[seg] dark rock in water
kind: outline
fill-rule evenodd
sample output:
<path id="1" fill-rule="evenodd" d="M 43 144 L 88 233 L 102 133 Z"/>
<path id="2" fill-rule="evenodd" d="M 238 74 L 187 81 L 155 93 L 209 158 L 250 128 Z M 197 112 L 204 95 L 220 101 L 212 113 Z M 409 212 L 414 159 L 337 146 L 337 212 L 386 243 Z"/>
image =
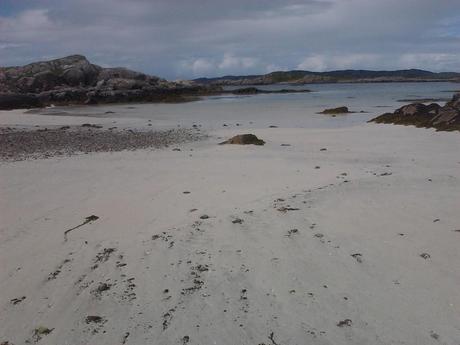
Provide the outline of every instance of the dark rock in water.
<path id="1" fill-rule="evenodd" d="M 260 93 L 260 91 L 262 91 L 254 87 L 249 87 L 247 88 L 237 89 L 232 91 L 233 94 L 242 95 L 240 94 L 247 95 Z"/>
<path id="2" fill-rule="evenodd" d="M 258 145 L 264 145 L 265 143 L 264 141 L 258 138 L 253 134 L 244 134 L 240 135 L 237 135 L 226 141 L 220 143 L 219 145 L 228 144 L 249 145 L 249 144 Z"/>
<path id="3" fill-rule="evenodd" d="M 320 113 L 322 114 L 343 114 L 350 113 L 348 107 L 342 106 L 341 107 L 326 109 L 325 110 Z"/>
<path id="4" fill-rule="evenodd" d="M 311 90 L 307 89 L 282 89 L 278 90 L 275 90 L 270 93 L 307 93 L 312 92 Z"/>
<path id="5" fill-rule="evenodd" d="M 267 90 L 261 89 L 254 87 L 245 87 L 247 88 L 243 88 L 230 91 L 230 93 L 238 95 L 243 95 L 264 94 L 270 94 L 279 93 L 283 94 L 288 93 L 306 93 L 311 92 L 311 90 L 305 89 L 289 89 L 271 90 Z"/>
<path id="6" fill-rule="evenodd" d="M 9 110 L 14 109 L 29 108 L 40 107 L 41 103 L 39 99 L 34 95 L 30 94 L 10 93 L 0 93 L 0 110 Z"/>
<path id="7" fill-rule="evenodd" d="M 398 99 L 397 102 L 410 103 L 408 102 L 415 103 L 424 103 L 443 102 L 447 102 L 451 99 L 445 98 L 415 98 L 413 99 Z"/>
<path id="8" fill-rule="evenodd" d="M 404 106 L 398 109 L 393 113 L 388 113 L 378 116 L 368 122 L 397 124 L 402 125 L 413 125 L 417 127 L 432 128 L 443 131 L 460 130 L 460 93 L 453 96 L 452 100 L 448 102 L 444 107 L 434 103 L 427 105 L 420 103 L 415 103 Z"/>

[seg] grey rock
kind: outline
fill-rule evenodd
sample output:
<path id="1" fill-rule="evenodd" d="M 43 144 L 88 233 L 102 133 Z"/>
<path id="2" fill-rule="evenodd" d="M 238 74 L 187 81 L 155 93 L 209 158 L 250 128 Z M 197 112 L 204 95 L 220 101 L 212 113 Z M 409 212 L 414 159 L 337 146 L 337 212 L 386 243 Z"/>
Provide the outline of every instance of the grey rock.
<path id="1" fill-rule="evenodd" d="M 220 143 L 219 145 L 228 144 L 249 145 L 249 144 L 258 145 L 264 145 L 265 143 L 264 141 L 253 134 L 244 134 L 240 135 L 237 135 L 231 138 L 230 139 Z"/>
<path id="2" fill-rule="evenodd" d="M 0 109 L 8 109 L 37 107 L 55 104 L 85 104 L 131 102 L 151 102 L 188 101 L 196 99 L 196 96 L 219 93 L 223 89 L 213 86 L 202 86 L 184 82 L 172 82 L 124 68 L 103 68 L 91 63 L 83 55 L 73 55 L 63 58 L 47 61 L 33 63 L 24 66 L 8 67 L 0 67 Z M 18 95 L 23 95 L 21 99 Z"/>
<path id="3" fill-rule="evenodd" d="M 456 93 L 453 97 L 451 101 L 447 102 L 445 106 L 441 106 L 435 103 L 427 105 L 420 103 L 415 103 L 404 106 L 398 109 L 393 113 L 387 113 L 379 116 L 369 121 L 370 122 L 395 124 L 404 125 L 413 125 L 417 127 L 432 128 L 443 131 L 447 131 L 460 130 L 460 93 Z"/>

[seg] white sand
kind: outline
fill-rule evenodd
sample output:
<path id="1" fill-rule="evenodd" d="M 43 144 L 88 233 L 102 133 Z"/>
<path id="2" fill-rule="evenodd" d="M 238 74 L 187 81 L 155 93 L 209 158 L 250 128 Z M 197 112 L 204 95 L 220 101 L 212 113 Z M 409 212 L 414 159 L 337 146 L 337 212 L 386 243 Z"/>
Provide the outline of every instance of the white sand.
<path id="1" fill-rule="evenodd" d="M 166 150 L 108 153 L 0 164 L 0 340 L 17 345 L 33 339 L 33 330 L 41 325 L 54 330 L 40 340 L 39 344 L 279 344 L 460 344 L 460 231 L 460 199 L 460 133 L 439 133 L 429 130 L 387 125 L 364 125 L 352 128 L 324 130 L 292 129 L 260 129 L 251 131 L 268 142 L 264 147 L 216 145 L 220 138 L 247 131 L 231 129 L 214 132 L 208 141 L 183 145 L 180 152 Z M 63 233 L 93 214 L 101 218 L 70 232 L 65 243 Z M 64 117 L 42 118 L 52 122 L 79 123 L 80 119 Z M 102 316 L 106 322 L 95 324 L 84 322 L 88 315 Z M 106 261 L 95 257 L 106 248 L 116 248 Z M 99 294 L 93 292 L 103 282 L 113 285 Z M 350 318 L 351 325 L 338 328 L 337 323 Z M 300 209 L 284 212 L 276 210 L 284 206 Z M 15 306 L 9 300 L 27 296 Z M 210 269 L 202 272 L 196 266 L 202 264 Z M 350 255 L 360 253 L 362 263 Z M 38 120 L 33 116 L 22 125 Z M 231 223 L 241 217 L 243 224 Z M 211 218 L 199 220 L 204 213 Z M 432 258 L 419 257 L 427 252 Z M 98 123 L 99 118 L 84 122 Z M 2 123 L 12 123 L 3 116 Z M 56 271 L 55 279 L 47 280 Z"/>

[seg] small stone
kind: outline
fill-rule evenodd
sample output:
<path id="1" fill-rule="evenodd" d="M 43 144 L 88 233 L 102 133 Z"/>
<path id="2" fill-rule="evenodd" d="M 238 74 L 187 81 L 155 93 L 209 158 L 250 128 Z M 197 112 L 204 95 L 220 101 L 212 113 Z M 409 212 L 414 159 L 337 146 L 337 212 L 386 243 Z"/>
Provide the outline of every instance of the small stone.
<path id="1" fill-rule="evenodd" d="M 92 323 L 101 323 L 104 319 L 102 317 L 98 316 L 87 316 L 85 319 L 85 321 L 87 324 Z"/>
<path id="2" fill-rule="evenodd" d="M 350 319 L 344 319 L 346 320 L 339 321 L 337 324 L 338 327 L 350 327 L 352 324 L 352 320 Z"/>
<path id="3" fill-rule="evenodd" d="M 22 297 L 12 299 L 10 302 L 15 305 L 21 302 L 26 299 L 26 296 L 22 296 Z"/>
<path id="4" fill-rule="evenodd" d="M 352 257 L 356 259 L 357 262 L 362 263 L 362 254 L 358 253 L 354 253 L 356 254 L 351 254 Z"/>
<path id="5" fill-rule="evenodd" d="M 36 342 L 40 341 L 44 335 L 47 335 L 51 333 L 54 329 L 55 328 L 51 329 L 43 326 L 40 326 L 36 328 L 33 333 L 33 337 L 35 341 Z"/>
<path id="6" fill-rule="evenodd" d="M 430 334 L 431 337 L 436 340 L 439 340 L 439 335 L 433 331 L 431 331 Z"/>
<path id="7" fill-rule="evenodd" d="M 420 253 L 420 257 L 421 257 L 426 260 L 427 259 L 431 258 L 430 254 L 426 253 L 422 253 L 421 255 Z"/>
<path id="8" fill-rule="evenodd" d="M 100 285 L 96 288 L 96 292 L 99 293 L 101 293 L 110 289 L 111 287 L 111 285 L 106 283 L 100 283 Z"/>

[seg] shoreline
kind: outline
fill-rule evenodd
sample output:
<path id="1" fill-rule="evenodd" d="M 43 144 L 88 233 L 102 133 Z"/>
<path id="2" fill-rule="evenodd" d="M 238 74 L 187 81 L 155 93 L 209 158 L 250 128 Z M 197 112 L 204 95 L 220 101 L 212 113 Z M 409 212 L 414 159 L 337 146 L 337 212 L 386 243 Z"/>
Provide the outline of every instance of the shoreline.
<path id="1" fill-rule="evenodd" d="M 460 82 L 455 80 L 407 80 L 377 81 L 374 80 L 370 81 L 347 81 L 325 82 L 313 82 L 299 83 L 291 82 L 243 84 L 197 84 L 189 89 L 158 90 L 154 93 L 143 96 L 137 95 L 131 99 L 126 93 L 132 92 L 136 94 L 137 90 L 125 90 L 125 94 L 120 94 L 118 98 L 112 95 L 106 97 L 94 98 L 90 101 L 86 98 L 67 100 L 55 100 L 39 101 L 40 94 L 32 93 L 0 93 L 0 110 L 27 110 L 54 107 L 90 106 L 148 104 L 175 104 L 195 102 L 202 100 L 206 97 L 229 95 L 247 95 L 251 96 L 265 94 L 287 94 L 310 93 L 315 91 L 307 89 L 290 89 L 282 88 L 278 90 L 267 90 L 258 87 L 275 86 L 281 87 L 286 85 L 295 87 L 309 85 L 331 85 L 338 84 L 342 85 L 400 83 L 439 83 L 446 82 L 456 84 L 460 84 Z M 18 97 L 24 101 L 12 101 L 12 105 L 8 105 L 8 97 Z M 61 90 L 58 89 L 45 92 L 46 93 L 65 93 L 69 91 L 65 89 Z M 441 98 L 437 98 L 433 99 L 427 98 L 427 101 L 444 101 L 447 99 Z M 402 99 L 397 102 L 406 102 L 414 101 L 415 99 Z M 223 89 L 214 89 L 219 86 Z M 225 87 L 231 87 L 231 89 L 225 89 Z"/>

